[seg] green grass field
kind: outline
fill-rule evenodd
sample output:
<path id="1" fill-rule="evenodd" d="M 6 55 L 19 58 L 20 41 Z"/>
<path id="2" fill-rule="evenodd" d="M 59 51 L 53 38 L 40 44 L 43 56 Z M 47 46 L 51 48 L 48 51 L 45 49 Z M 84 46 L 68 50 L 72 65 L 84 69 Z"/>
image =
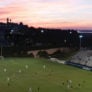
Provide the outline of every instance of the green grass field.
<path id="1" fill-rule="evenodd" d="M 0 92 L 88 92 L 92 92 L 92 72 L 84 70 L 69 66 L 56 63 L 53 63 L 48 60 L 42 59 L 23 58 L 5 58 L 4 60 L 0 60 Z M 67 81 L 70 80 L 72 81 L 71 85 L 69 85 L 71 87 L 68 87 L 68 84 Z M 29 90 L 30 87 L 33 90 L 31 91 Z M 45 64 L 46 68 L 44 68 L 44 66 Z M 27 68 L 24 66 L 28 66 Z"/>

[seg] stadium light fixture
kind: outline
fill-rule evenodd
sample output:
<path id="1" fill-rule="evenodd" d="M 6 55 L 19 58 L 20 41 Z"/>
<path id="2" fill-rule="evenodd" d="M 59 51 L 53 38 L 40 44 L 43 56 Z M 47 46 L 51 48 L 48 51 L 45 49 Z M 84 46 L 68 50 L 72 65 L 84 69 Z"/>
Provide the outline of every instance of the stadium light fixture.
<path id="1" fill-rule="evenodd" d="M 80 50 L 81 48 L 82 45 L 81 44 L 83 36 L 84 35 L 79 35 L 80 43 Z"/>
<path id="2" fill-rule="evenodd" d="M 64 42 L 65 43 L 68 41 L 65 39 Z"/>
<path id="3" fill-rule="evenodd" d="M 41 33 L 44 33 L 44 30 L 41 30 Z"/>
<path id="4" fill-rule="evenodd" d="M 10 32 L 11 35 L 14 31 L 13 28 Z"/>
<path id="5" fill-rule="evenodd" d="M 69 33 L 72 34 L 71 30 Z"/>

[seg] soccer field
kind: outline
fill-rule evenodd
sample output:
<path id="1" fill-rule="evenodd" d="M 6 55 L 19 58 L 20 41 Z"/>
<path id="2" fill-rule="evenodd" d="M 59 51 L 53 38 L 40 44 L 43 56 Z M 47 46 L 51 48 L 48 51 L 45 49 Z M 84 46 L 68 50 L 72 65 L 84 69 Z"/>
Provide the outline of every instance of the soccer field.
<path id="1" fill-rule="evenodd" d="M 92 92 L 92 72 L 84 70 L 69 66 L 56 63 L 55 62 L 53 63 L 48 60 L 42 59 L 23 58 L 5 58 L 4 60 L 0 60 L 0 92 Z M 71 83 L 68 82 L 71 81 Z"/>

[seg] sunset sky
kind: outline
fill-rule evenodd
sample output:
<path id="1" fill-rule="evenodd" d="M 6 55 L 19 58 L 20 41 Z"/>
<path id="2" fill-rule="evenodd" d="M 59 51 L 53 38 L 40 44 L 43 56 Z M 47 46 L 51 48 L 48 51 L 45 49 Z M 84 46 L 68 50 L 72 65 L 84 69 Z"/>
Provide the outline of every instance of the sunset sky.
<path id="1" fill-rule="evenodd" d="M 92 29 L 92 0 L 0 0 L 0 22 L 6 22 L 6 19 L 7 17 L 12 19 L 12 22 L 23 22 L 24 24 L 28 24 L 30 26 L 39 27 L 60 28 L 66 28 L 83 29 Z"/>

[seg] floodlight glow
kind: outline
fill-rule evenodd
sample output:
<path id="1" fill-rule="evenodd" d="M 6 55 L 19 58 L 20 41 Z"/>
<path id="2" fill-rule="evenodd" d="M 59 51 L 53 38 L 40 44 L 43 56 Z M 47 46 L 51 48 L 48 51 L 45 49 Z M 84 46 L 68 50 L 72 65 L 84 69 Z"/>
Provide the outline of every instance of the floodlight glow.
<path id="1" fill-rule="evenodd" d="M 70 33 L 71 34 L 72 34 L 71 30 Z"/>
<path id="2" fill-rule="evenodd" d="M 44 30 L 41 30 L 41 33 L 44 33 Z"/>
<path id="3" fill-rule="evenodd" d="M 67 40 L 64 40 L 65 44 Z"/>
<path id="4" fill-rule="evenodd" d="M 11 34 L 15 31 L 13 30 L 11 30 L 10 33 Z"/>
<path id="5" fill-rule="evenodd" d="M 83 35 L 80 35 L 79 38 L 83 38 Z"/>

